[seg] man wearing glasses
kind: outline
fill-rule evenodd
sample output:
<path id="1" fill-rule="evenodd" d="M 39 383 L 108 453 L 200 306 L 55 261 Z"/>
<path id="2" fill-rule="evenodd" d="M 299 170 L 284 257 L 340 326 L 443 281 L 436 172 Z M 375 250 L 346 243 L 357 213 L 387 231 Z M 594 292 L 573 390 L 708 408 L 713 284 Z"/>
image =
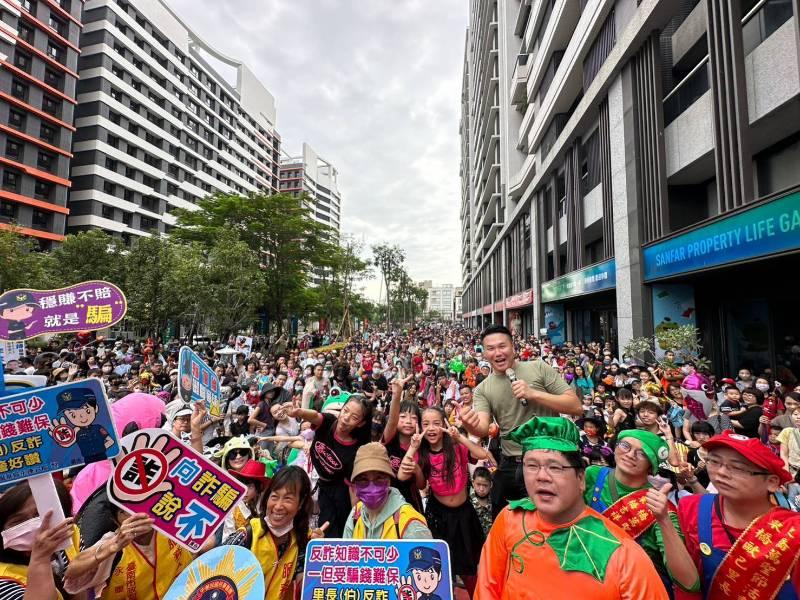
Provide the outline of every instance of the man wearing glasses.
<path id="1" fill-rule="evenodd" d="M 685 592 L 698 592 L 699 580 L 696 568 L 686 553 L 680 531 L 675 507 L 666 498 L 672 484 L 667 484 L 659 490 L 654 489 L 647 477 L 658 472 L 659 464 L 669 456 L 669 446 L 665 440 L 652 432 L 641 430 L 626 430 L 619 434 L 615 452 L 615 469 L 590 465 L 586 471 L 586 489 L 584 496 L 586 503 L 621 527 L 638 542 L 650 557 L 668 593 L 672 596 L 673 583 Z"/>
<path id="2" fill-rule="evenodd" d="M 711 482 L 718 493 L 688 496 L 680 500 L 678 516 L 689 554 L 700 572 L 702 599 L 739 598 L 794 600 L 800 598 L 800 569 L 796 566 L 800 552 L 800 515 L 773 505 L 772 497 L 779 487 L 792 480 L 782 461 L 757 439 L 726 432 L 712 438 L 702 446 L 708 451 L 706 465 Z"/>
<path id="3" fill-rule="evenodd" d="M 579 449 L 579 430 L 570 420 L 560 417 L 535 417 L 506 436 L 523 447 L 522 468 L 527 497 L 510 503 L 498 515 L 486 540 L 480 562 L 475 599 L 479 600 L 518 599 L 590 598 L 594 600 L 667 600 L 667 593 L 646 553 L 623 529 L 587 506 L 584 501 L 585 481 L 584 466 Z"/>

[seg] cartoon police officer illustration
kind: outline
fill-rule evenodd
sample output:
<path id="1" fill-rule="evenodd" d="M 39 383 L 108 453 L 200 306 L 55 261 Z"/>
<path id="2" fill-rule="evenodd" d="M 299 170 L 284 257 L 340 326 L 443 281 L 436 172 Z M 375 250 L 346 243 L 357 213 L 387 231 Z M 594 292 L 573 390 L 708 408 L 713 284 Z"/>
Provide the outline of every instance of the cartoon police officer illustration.
<path id="1" fill-rule="evenodd" d="M 396 593 L 399 600 L 441 600 L 440 596 L 434 593 L 442 580 L 442 564 L 440 552 L 432 548 L 419 546 L 411 549 L 409 553 L 409 560 L 407 573 L 411 573 L 411 577 L 402 577 Z"/>
<path id="2" fill-rule="evenodd" d="M 100 425 L 95 423 L 99 412 L 98 402 L 96 396 L 90 388 L 73 388 L 59 393 L 56 398 L 58 405 L 57 417 L 52 422 L 48 432 L 56 443 L 66 449 L 76 443 L 86 464 L 107 459 L 107 450 L 114 445 L 114 441 L 107 429 Z"/>
<path id="3" fill-rule="evenodd" d="M 37 321 L 31 319 L 39 307 L 31 293 L 23 291 L 13 291 L 0 296 L 0 339 L 11 340 L 23 340 L 30 337 L 27 332 Z"/>

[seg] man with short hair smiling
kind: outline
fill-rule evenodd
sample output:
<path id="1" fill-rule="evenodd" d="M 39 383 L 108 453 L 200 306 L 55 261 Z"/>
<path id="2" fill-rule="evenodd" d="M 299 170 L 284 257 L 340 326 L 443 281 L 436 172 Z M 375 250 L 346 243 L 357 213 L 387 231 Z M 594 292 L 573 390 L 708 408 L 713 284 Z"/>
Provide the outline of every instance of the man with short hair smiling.
<path id="1" fill-rule="evenodd" d="M 516 360 L 512 335 L 508 329 L 501 325 L 490 325 L 480 334 L 486 360 L 491 364 L 492 372 L 473 392 L 473 409 L 464 411 L 461 416 L 463 425 L 467 432 L 482 438 L 487 437 L 492 420 L 496 420 L 503 436 L 535 415 L 556 416 L 560 413 L 582 415 L 582 406 L 577 396 L 557 371 L 540 360 L 521 362 Z M 520 476 L 521 448 L 511 440 L 503 438 L 500 443 L 503 457 L 496 473 L 492 495 L 495 515 L 509 501 L 525 497 L 525 487 Z M 508 369 L 513 369 L 516 379 L 512 384 L 506 373 Z"/>
<path id="2" fill-rule="evenodd" d="M 781 459 L 757 439 L 726 432 L 710 439 L 702 446 L 708 451 L 706 466 L 711 482 L 719 493 L 687 496 L 681 500 L 678 509 L 679 522 L 684 533 L 688 552 L 700 572 L 702 599 L 711 600 L 732 597 L 796 600 L 800 597 L 800 568 L 796 562 L 800 551 L 800 514 L 773 505 L 772 497 L 779 487 L 792 480 Z"/>
<path id="3" fill-rule="evenodd" d="M 580 437 L 577 426 L 563 417 L 535 417 L 510 433 L 507 437 L 521 446 L 524 453 L 522 466 L 527 497 L 509 504 L 497 517 L 485 542 L 479 568 L 475 600 L 523 600 L 567 598 L 590 598 L 594 600 L 666 600 L 668 596 L 651 562 L 642 548 L 618 526 L 586 505 L 583 496 L 585 488 L 584 465 L 578 447 Z"/>

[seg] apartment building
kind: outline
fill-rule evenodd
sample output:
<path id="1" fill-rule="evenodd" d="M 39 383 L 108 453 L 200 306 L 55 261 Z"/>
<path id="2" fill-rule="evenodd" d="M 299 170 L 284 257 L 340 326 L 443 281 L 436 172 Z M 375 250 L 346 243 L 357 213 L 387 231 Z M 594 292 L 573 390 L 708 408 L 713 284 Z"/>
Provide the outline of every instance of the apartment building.
<path id="1" fill-rule="evenodd" d="M 162 0 L 87 0 L 84 5 L 75 124 L 68 232 L 101 228 L 129 242 L 136 236 L 167 232 L 175 222 L 174 208 L 192 209 L 199 199 L 217 193 L 276 193 L 280 186 L 280 138 L 275 128 L 276 114 L 274 97 L 243 63 L 222 54 L 201 38 Z"/>
<path id="2" fill-rule="evenodd" d="M 298 156 L 283 156 L 280 163 L 280 178 L 279 187 L 280 191 L 298 197 L 305 193 L 309 203 L 308 207 L 316 221 L 340 231 L 341 203 L 341 195 L 338 188 L 338 170 L 329 162 L 319 156 L 310 145 L 304 143 L 302 147 L 302 154 Z"/>
<path id="3" fill-rule="evenodd" d="M 450 322 L 454 320 L 454 312 L 456 293 L 457 289 L 452 284 L 434 285 L 431 280 L 425 280 L 419 283 L 420 287 L 428 292 L 425 311 L 428 315 L 435 313 L 439 315 L 443 321 Z"/>
<path id="4" fill-rule="evenodd" d="M 631 338 L 690 323 L 701 328 L 706 352 L 720 372 L 733 372 L 743 364 L 759 371 L 770 366 L 782 381 L 800 379 L 800 319 L 785 288 L 800 249 L 800 24 L 796 0 L 473 0 L 465 54 L 462 142 L 470 152 L 462 205 L 462 231 L 473 231 L 462 257 L 464 275 L 463 315 L 468 324 L 479 327 L 491 322 L 515 323 L 522 335 L 546 333 L 555 341 L 601 340 L 619 349 Z M 498 105 L 486 106 L 487 93 Z"/>
<path id="5" fill-rule="evenodd" d="M 70 182 L 69 170 L 72 144 L 82 7 L 81 0 L 1 0 L 0 6 L 0 148 L 4 151 L 0 161 L 0 228 L 15 226 L 24 234 L 35 238 L 44 251 L 63 239 L 68 214 L 67 199 Z"/>

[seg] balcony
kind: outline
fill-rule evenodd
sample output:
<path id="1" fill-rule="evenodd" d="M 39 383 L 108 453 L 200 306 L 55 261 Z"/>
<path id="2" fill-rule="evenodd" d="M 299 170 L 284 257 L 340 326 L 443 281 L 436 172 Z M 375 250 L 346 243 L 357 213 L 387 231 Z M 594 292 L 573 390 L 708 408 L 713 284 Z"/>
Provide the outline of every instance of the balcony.
<path id="1" fill-rule="evenodd" d="M 791 18 L 793 13 L 791 0 L 760 0 L 742 20 L 743 26 L 742 34 L 743 42 L 743 52 L 746 57 L 758 46 L 774 33 L 787 21 Z"/>
<path id="2" fill-rule="evenodd" d="M 527 54 L 520 54 L 517 58 L 512 80 L 511 95 L 511 101 L 512 105 L 520 104 L 526 100 L 526 95 L 527 81 L 533 61 L 531 55 Z"/>
<path id="3" fill-rule="evenodd" d="M 707 55 L 694 67 L 690 73 L 673 88 L 664 98 L 664 123 L 666 127 L 685 111 L 710 89 L 709 66 L 709 59 Z"/>

